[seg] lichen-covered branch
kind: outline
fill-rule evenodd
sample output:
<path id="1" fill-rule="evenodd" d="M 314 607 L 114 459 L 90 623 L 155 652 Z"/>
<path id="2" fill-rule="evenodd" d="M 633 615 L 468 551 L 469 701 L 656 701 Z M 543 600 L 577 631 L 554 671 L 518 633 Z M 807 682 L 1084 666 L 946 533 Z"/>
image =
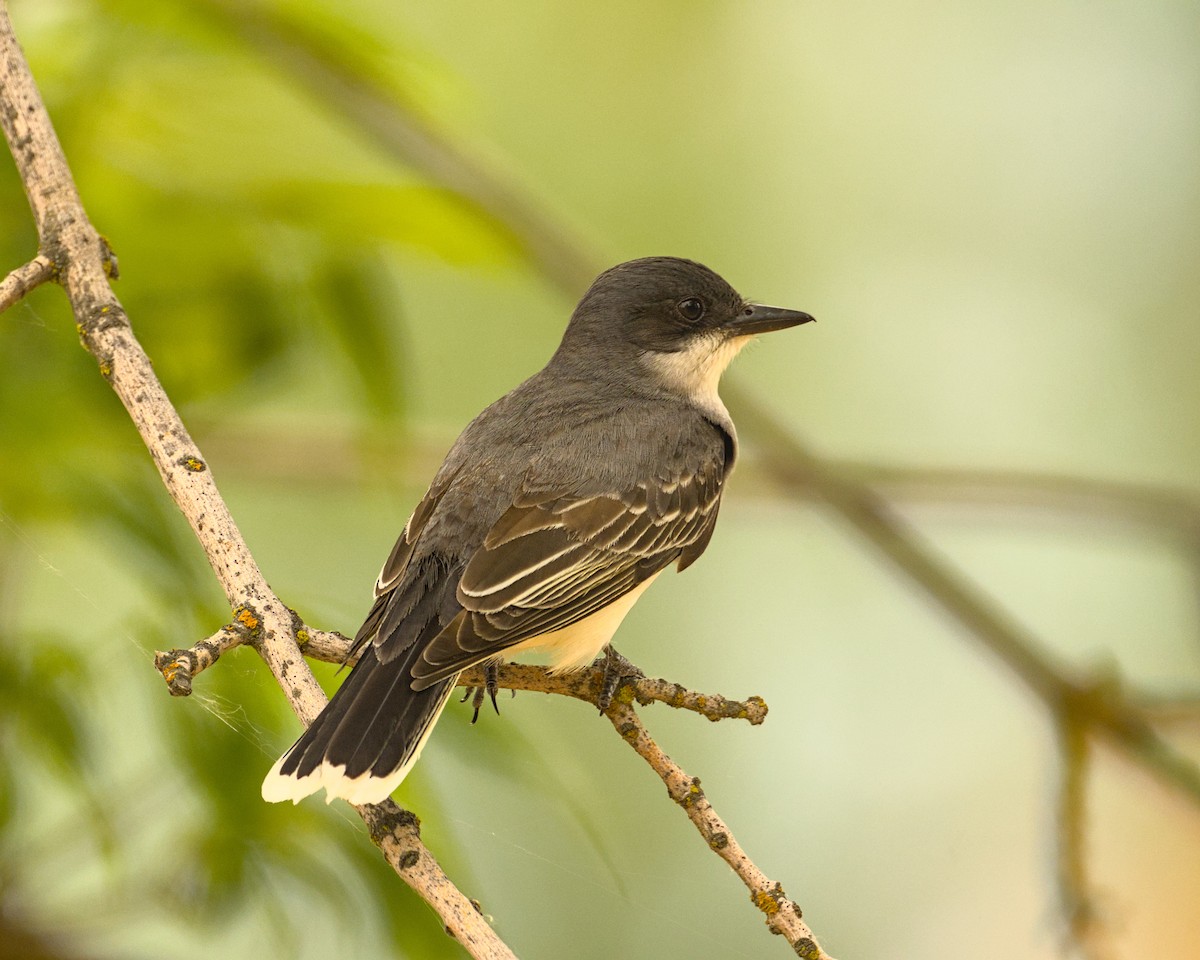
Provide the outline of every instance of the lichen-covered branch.
<path id="1" fill-rule="evenodd" d="M 192 692 L 192 682 L 195 676 L 212 665 L 227 651 L 247 641 L 249 633 L 235 612 L 235 621 L 225 625 L 213 635 L 187 649 L 175 649 L 168 651 L 156 651 L 154 661 L 156 669 L 162 674 L 171 696 L 189 696 Z M 250 611 L 242 611 L 240 616 L 251 617 Z"/>
<path id="2" fill-rule="evenodd" d="M 754 725 L 761 724 L 767 715 L 767 705 L 761 697 L 753 696 L 744 701 L 731 700 L 719 695 L 699 693 L 667 680 L 639 677 L 624 677 L 615 699 L 628 704 L 635 701 L 643 705 L 660 702 L 675 708 L 695 712 L 713 721 L 725 719 L 743 719 Z M 543 666 L 509 663 L 498 666 L 497 682 L 501 688 L 569 696 L 597 706 L 604 673 L 597 667 L 572 673 L 554 674 Z M 466 670 L 458 679 L 459 686 L 480 687 L 486 682 L 483 667 L 477 666 Z"/>
<path id="3" fill-rule="evenodd" d="M 258 621 L 253 609 L 242 607 L 234 610 L 234 619 L 211 636 L 196 643 L 190 648 L 155 652 L 155 667 L 162 675 L 172 696 L 189 696 L 192 691 L 192 682 L 197 675 L 214 664 L 224 654 L 241 644 L 253 644 L 258 631 Z M 290 611 L 293 636 L 305 655 L 313 659 L 338 663 L 344 662 L 352 642 L 349 638 L 335 631 L 321 631 L 306 625 L 294 611 Z"/>
<path id="4" fill-rule="evenodd" d="M 42 254 L 52 263 L 73 309 L 81 340 L 128 411 L 171 494 L 197 536 L 243 630 L 269 666 L 298 716 L 308 724 L 326 701 L 296 644 L 297 625 L 292 614 L 269 589 L 215 485 L 212 474 L 154 373 L 108 281 L 115 264 L 107 244 L 90 224 L 49 118 L 13 32 L 6 2 L 0 0 L 0 120 L 34 215 Z M 357 809 L 370 828 L 371 837 L 400 877 L 434 908 L 450 933 L 475 957 L 499 960 L 514 957 L 467 897 L 457 890 L 422 843 L 416 818 L 390 803 Z M 212 660 L 240 631 L 220 630 L 209 654 Z M 194 663 L 188 662 L 189 676 L 202 659 L 199 655 Z"/>
<path id="5" fill-rule="evenodd" d="M 40 253 L 29 262 L 13 270 L 0 281 L 0 312 L 4 311 L 17 302 L 33 289 L 53 279 L 55 275 L 55 265 L 49 257 Z"/>
<path id="6" fill-rule="evenodd" d="M 756 726 L 765 720 L 768 705 L 758 696 L 740 702 L 717 695 L 699 693 L 665 680 L 637 676 L 624 678 L 606 714 L 620 735 L 643 757 L 663 780 L 672 799 L 683 808 L 710 848 L 727 863 L 749 889 L 752 903 L 765 914 L 768 929 L 785 937 L 799 956 L 816 960 L 828 958 L 803 920 L 798 906 L 785 895 L 780 884 L 769 880 L 743 850 L 700 789 L 700 781 L 686 774 L 653 740 L 633 708 L 634 702 L 645 705 L 657 702 L 698 713 L 712 721 L 741 718 Z M 598 706 L 605 671 L 599 665 L 579 672 L 555 675 L 542 665 L 500 664 L 495 680 L 500 688 L 564 695 Z M 222 651 L 246 640 L 245 625 L 235 622 L 188 650 L 157 654 L 156 664 L 174 693 L 181 676 L 186 676 L 189 693 L 191 677 L 214 662 Z M 345 662 L 352 641 L 340 634 L 330 633 L 306 638 L 305 655 L 331 662 Z M 458 679 L 459 686 L 482 689 L 488 680 L 483 666 L 467 669 Z M 403 862 L 416 861 L 420 852 L 408 847 L 398 854 Z M 396 808 L 401 819 L 413 816 Z"/>
<path id="7" fill-rule="evenodd" d="M 755 725 L 765 719 L 767 704 L 757 696 L 741 702 L 697 693 L 670 682 L 642 677 L 629 677 L 624 679 L 605 714 L 619 734 L 651 767 L 663 781 L 672 800 L 683 809 L 709 848 L 728 864 L 749 890 L 751 902 L 764 914 L 767 928 L 786 939 L 798 956 L 811 960 L 832 960 L 820 946 L 794 901 L 788 898 L 779 883 L 769 879 L 747 855 L 701 789 L 700 780 L 689 775 L 662 750 L 648 732 L 632 704 L 660 702 L 682 709 L 690 709 L 713 720 L 739 717 Z M 497 684 L 505 688 L 567 695 L 597 706 L 605 672 L 600 665 L 571 674 L 552 675 L 545 667 L 505 663 L 498 668 Z M 461 686 L 480 687 L 487 681 L 483 667 L 473 667 L 458 678 Z"/>
<path id="8" fill-rule="evenodd" d="M 655 771 L 663 781 L 672 800 L 684 810 L 711 850 L 727 863 L 748 889 L 751 901 L 764 915 L 768 929 L 786 939 L 798 956 L 811 960 L 833 960 L 822 949 L 802 917 L 800 908 L 787 896 L 779 883 L 772 881 L 750 860 L 725 823 L 717 814 L 701 788 L 700 779 L 690 776 L 662 750 L 650 736 L 632 706 L 617 699 L 605 714 L 621 736 Z"/>

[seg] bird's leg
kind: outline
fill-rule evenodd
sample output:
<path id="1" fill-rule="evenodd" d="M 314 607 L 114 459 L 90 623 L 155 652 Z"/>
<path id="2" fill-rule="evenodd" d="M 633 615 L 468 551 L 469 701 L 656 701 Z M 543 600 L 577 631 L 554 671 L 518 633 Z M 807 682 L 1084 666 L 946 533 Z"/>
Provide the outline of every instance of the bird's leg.
<path id="1" fill-rule="evenodd" d="M 644 676 L 641 670 L 616 650 L 611 644 L 606 644 L 603 653 L 603 677 L 597 703 L 601 714 L 608 709 L 622 681 L 627 678 L 637 679 Z"/>
<path id="2" fill-rule="evenodd" d="M 474 710 L 471 724 L 476 723 L 486 695 L 490 698 L 497 715 L 500 713 L 497 702 L 499 662 L 493 659 L 486 662 L 484 666 L 485 682 L 484 686 L 467 688 L 459 703 L 465 702 L 470 698 Z M 515 688 L 512 692 L 515 698 Z"/>
<path id="3" fill-rule="evenodd" d="M 498 686 L 499 660 L 493 659 L 487 662 L 485 666 L 485 686 L 488 697 L 489 696 L 496 714 L 500 714 L 496 698 Z"/>

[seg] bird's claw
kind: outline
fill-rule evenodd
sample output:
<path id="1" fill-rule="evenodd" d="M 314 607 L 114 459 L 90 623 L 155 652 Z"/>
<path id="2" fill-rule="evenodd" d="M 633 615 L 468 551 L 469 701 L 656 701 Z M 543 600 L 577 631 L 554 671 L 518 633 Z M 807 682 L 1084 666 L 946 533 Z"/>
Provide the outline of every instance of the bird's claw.
<path id="1" fill-rule="evenodd" d="M 623 680 L 643 678 L 643 672 L 608 643 L 604 649 L 602 666 L 603 672 L 597 703 L 600 712 L 603 713 L 608 710 Z"/>
<path id="2" fill-rule="evenodd" d="M 465 702 L 470 698 L 474 709 L 471 723 L 475 724 L 478 719 L 480 710 L 485 700 L 485 693 L 490 699 L 496 714 L 500 714 L 497 701 L 499 664 L 494 660 L 486 663 L 484 667 L 485 677 L 485 685 L 480 687 L 469 687 L 460 702 Z M 514 697 L 516 692 L 514 688 L 512 692 Z"/>

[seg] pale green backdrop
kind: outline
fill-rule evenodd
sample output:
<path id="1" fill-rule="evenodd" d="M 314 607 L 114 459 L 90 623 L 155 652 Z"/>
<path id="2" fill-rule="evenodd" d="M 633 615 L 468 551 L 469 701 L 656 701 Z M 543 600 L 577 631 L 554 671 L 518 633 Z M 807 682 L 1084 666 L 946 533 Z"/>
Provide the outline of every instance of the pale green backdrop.
<path id="1" fill-rule="evenodd" d="M 812 312 L 821 321 L 746 350 L 730 376 L 799 436 L 833 459 L 917 471 L 884 491 L 937 548 L 1073 668 L 1113 670 L 1158 695 L 1189 693 L 1200 681 L 1196 588 L 1200 381 L 1200 25 L 1194 3 L 772 2 L 462 3 L 12 0 L 12 14 L 94 221 L 120 256 L 119 296 L 213 470 L 272 587 L 314 624 L 352 632 L 368 606 L 371 581 L 442 452 L 472 414 L 540 366 L 553 350 L 574 298 L 530 263 L 503 226 L 374 145 L 341 110 L 274 66 L 242 14 L 266 9 L 389 89 L 486 168 L 541 205 L 597 268 L 650 253 L 689 256 L 713 266 L 747 296 Z M 170 701 L 151 666 L 151 650 L 192 644 L 227 620 L 229 611 L 119 405 L 77 342 L 59 290 L 42 289 L 0 319 L 0 911 L 63 957 L 460 957 L 430 912 L 394 880 L 345 808 L 265 806 L 257 796 L 260 777 L 299 729 L 254 653 L 239 650 L 200 678 L 191 701 Z M 821 506 L 786 499 L 757 466 L 755 435 L 745 430 L 743 467 L 730 486 L 711 550 L 686 576 L 664 578 L 629 617 L 618 647 L 646 670 L 706 691 L 766 697 L 772 713 L 760 729 L 650 707 L 644 717 L 664 748 L 696 775 L 749 854 L 796 899 L 827 950 L 843 959 L 1065 957 L 1054 876 L 1056 741 L 1042 707 L 1007 671 Z M 523 694 L 471 728 L 468 707 L 449 710 L 398 799 L 421 813 L 427 842 L 522 958 L 784 957 L 733 875 L 707 850 L 650 772 L 583 704 Z M 1189 958 L 1200 938 L 1200 811 L 1104 750 L 1089 781 L 1088 858 L 1116 957 Z M 940 480 L 942 468 L 1148 484 L 1155 509 L 1139 516 L 1076 492 L 1048 498 Z M 0 161 L 0 270 L 28 260 L 37 243 L 14 170 Z M 1200 758 L 1195 719 L 1174 740 Z"/>

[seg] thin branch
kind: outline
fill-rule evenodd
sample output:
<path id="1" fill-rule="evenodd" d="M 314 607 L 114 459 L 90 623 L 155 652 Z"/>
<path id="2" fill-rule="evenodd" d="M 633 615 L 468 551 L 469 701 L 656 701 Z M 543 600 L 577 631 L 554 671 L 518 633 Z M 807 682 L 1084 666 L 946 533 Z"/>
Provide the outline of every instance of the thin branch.
<path id="1" fill-rule="evenodd" d="M 768 708 L 760 696 L 739 701 L 712 694 L 701 694 L 665 680 L 642 677 L 624 678 L 606 714 L 620 735 L 643 757 L 663 780 L 672 799 L 684 809 L 710 848 L 727 863 L 749 889 L 752 903 L 764 913 L 769 930 L 783 936 L 799 956 L 816 960 L 829 960 L 802 919 L 799 907 L 784 894 L 781 885 L 768 879 L 743 850 L 700 789 L 700 779 L 689 776 L 653 741 L 632 705 L 635 701 L 643 705 L 658 702 L 697 713 L 712 721 L 741 718 L 756 726 L 764 721 Z M 604 676 L 602 667 L 557 676 L 541 665 L 499 664 L 496 680 L 501 688 L 565 695 L 597 706 Z M 235 622 L 189 650 L 156 655 L 156 664 L 174 694 L 181 675 L 186 674 L 189 686 L 179 694 L 190 692 L 190 679 L 220 656 L 213 648 L 234 646 L 247 640 L 245 625 Z M 332 662 L 345 662 L 351 647 L 350 639 L 340 634 L 324 634 L 318 644 L 309 639 L 304 651 L 308 656 Z M 482 688 L 488 679 L 482 665 L 466 670 L 458 679 L 459 686 Z"/>
<path id="2" fill-rule="evenodd" d="M 691 777 L 662 750 L 649 735 L 634 709 L 626 703 L 614 702 L 606 714 L 622 738 L 651 766 L 664 782 L 671 798 L 682 807 L 709 847 L 730 866 L 749 891 L 751 901 L 765 916 L 766 925 L 771 932 L 783 936 L 799 956 L 811 960 L 833 960 L 821 948 L 802 917 L 801 909 L 786 896 L 781 885 L 768 879 L 744 852 L 725 823 L 716 813 L 701 788 L 699 778 Z"/>
<path id="3" fill-rule="evenodd" d="M 1085 960 L 1109 960 L 1111 955 L 1088 877 L 1086 849 L 1086 781 L 1090 764 L 1091 752 L 1086 726 L 1068 712 L 1059 719 L 1059 736 L 1062 774 L 1059 789 L 1057 871 L 1060 903 L 1066 922 L 1066 929 L 1070 944 Z"/>
<path id="4" fill-rule="evenodd" d="M 889 498 L 911 503 L 958 503 L 1037 508 L 1081 515 L 1093 523 L 1096 519 L 1140 524 L 1194 544 L 1200 540 L 1200 498 L 1191 490 L 1169 485 L 1119 480 L 1103 480 L 1084 476 L 1033 471 L 914 467 L 846 461 L 827 461 L 840 475 L 886 492 Z"/>
<path id="5" fill-rule="evenodd" d="M 156 651 L 154 660 L 155 668 L 162 674 L 171 696 L 190 696 L 194 677 L 212 665 L 225 653 L 246 641 L 247 631 L 243 624 L 236 622 L 225 625 L 213 635 L 187 649 L 174 649 L 166 652 Z M 249 611 L 243 611 L 242 616 L 248 617 L 252 616 Z"/>
<path id="6" fill-rule="evenodd" d="M 743 719 L 754 725 L 762 724 L 769 709 L 761 697 L 753 696 L 744 701 L 731 700 L 719 695 L 699 693 L 667 680 L 639 677 L 625 677 L 614 698 L 627 705 L 637 702 L 643 706 L 658 701 L 674 708 L 694 712 L 714 722 L 725 719 Z M 539 692 L 567 696 L 598 706 L 603 670 L 595 668 L 570 673 L 554 674 L 542 666 L 511 663 L 498 665 L 498 685 L 505 689 Z M 480 688 L 486 682 L 483 667 L 476 666 L 464 672 L 458 680 L 460 686 Z"/>
<path id="7" fill-rule="evenodd" d="M 43 254 L 38 254 L 34 259 L 10 272 L 0 283 L 0 312 L 4 311 L 20 300 L 35 288 L 53 279 L 56 271 L 53 261 Z"/>
<path id="8" fill-rule="evenodd" d="M 640 677 L 624 679 L 605 714 L 621 737 L 650 765 L 663 781 L 672 800 L 684 810 L 709 848 L 730 866 L 749 891 L 752 904 L 764 914 L 768 930 L 784 937 L 798 956 L 811 960 L 831 960 L 803 920 L 800 908 L 786 896 L 780 884 L 769 879 L 748 856 L 702 791 L 699 778 L 691 777 L 661 749 L 647 731 L 632 703 L 660 702 L 679 708 L 691 710 L 714 720 L 740 717 L 755 725 L 765 719 L 766 705 L 758 696 L 741 702 L 697 693 L 667 682 Z M 542 666 L 503 664 L 497 669 L 499 687 L 567 695 L 597 707 L 604 676 L 604 668 L 597 666 L 571 674 L 554 675 Z M 483 667 L 474 667 L 458 678 L 461 685 L 478 688 L 486 681 Z"/>
<path id="9" fill-rule="evenodd" d="M 1200 546 L 1200 496 L 1172 485 L 1118 481 L 1098 481 L 1085 476 L 1024 471 L 915 467 L 866 461 L 825 459 L 831 470 L 878 491 L 896 505 L 964 505 L 1040 511 L 1056 517 L 1076 515 L 1086 521 L 1090 530 L 1098 523 L 1136 525 L 1164 538 Z M 333 484 L 359 485 L 364 472 L 352 425 L 323 422 L 321 431 L 306 425 L 303 434 L 222 420 L 201 425 L 211 457 L 229 461 L 234 469 L 281 484 L 328 487 Z M 373 437 L 372 453 L 384 458 L 397 483 L 421 485 L 435 472 L 454 437 L 438 434 Z M 740 460 L 736 476 L 738 498 L 778 498 L 781 492 L 773 471 L 759 463 L 752 446 Z M 790 484 L 785 492 L 790 499 L 820 500 L 815 489 Z M 256 452 L 252 459 L 232 455 L 249 447 Z M 305 471 L 294 470 L 298 458 L 306 461 Z"/>
<path id="10" fill-rule="evenodd" d="M 158 381 L 108 281 L 113 262 L 108 246 L 89 222 L 48 115 L 12 30 L 6 2 L 0 0 L 0 119 L 36 221 L 40 247 L 58 267 L 59 278 L 71 304 L 83 343 L 129 412 L 175 502 L 188 519 L 238 619 L 269 666 L 299 718 L 309 724 L 327 701 L 297 647 L 294 617 L 268 587 L 214 483 L 210 470 Z M 453 885 L 420 840 L 418 819 L 390 802 L 356 809 L 369 826 L 371 837 L 398 875 L 433 907 L 449 931 L 474 957 L 495 960 L 514 957 L 470 901 Z"/>
<path id="11" fill-rule="evenodd" d="M 646 705 L 657 702 L 699 714 L 714 722 L 725 719 L 742 719 L 759 726 L 766 718 L 769 709 L 762 697 L 752 696 L 743 701 L 691 690 L 668 680 L 640 676 L 625 678 L 616 695 L 625 702 Z M 253 613 L 235 610 L 235 621 L 190 648 L 155 653 L 155 666 L 163 676 L 173 696 L 186 696 L 191 694 L 191 681 L 230 649 L 253 640 Z M 498 684 L 500 688 L 568 696 L 597 706 L 602 672 L 593 669 L 555 675 L 543 666 L 507 663 L 498 666 Z M 340 633 L 314 630 L 297 619 L 296 636 L 305 656 L 320 661 L 339 664 L 352 664 L 356 658 L 351 658 L 352 639 Z M 458 686 L 477 688 L 484 686 L 486 678 L 483 668 L 477 665 L 465 671 L 458 679 Z"/>
<path id="12" fill-rule="evenodd" d="M 192 692 L 192 682 L 197 675 L 213 665 L 219 658 L 233 648 L 246 643 L 253 644 L 258 625 L 255 613 L 249 608 L 234 609 L 234 621 L 223 626 L 219 631 L 189 648 L 155 652 L 155 667 L 163 677 L 172 696 L 189 696 Z M 352 645 L 352 640 L 339 632 L 317 630 L 304 623 L 294 611 L 290 611 L 292 619 L 292 634 L 305 655 L 313 659 L 337 663 L 344 663 Z"/>
<path id="13" fill-rule="evenodd" d="M 1200 726 L 1200 694 L 1192 693 L 1174 695 L 1148 696 L 1143 695 L 1139 699 L 1141 709 L 1153 722 L 1159 725 L 1184 726 Z"/>

